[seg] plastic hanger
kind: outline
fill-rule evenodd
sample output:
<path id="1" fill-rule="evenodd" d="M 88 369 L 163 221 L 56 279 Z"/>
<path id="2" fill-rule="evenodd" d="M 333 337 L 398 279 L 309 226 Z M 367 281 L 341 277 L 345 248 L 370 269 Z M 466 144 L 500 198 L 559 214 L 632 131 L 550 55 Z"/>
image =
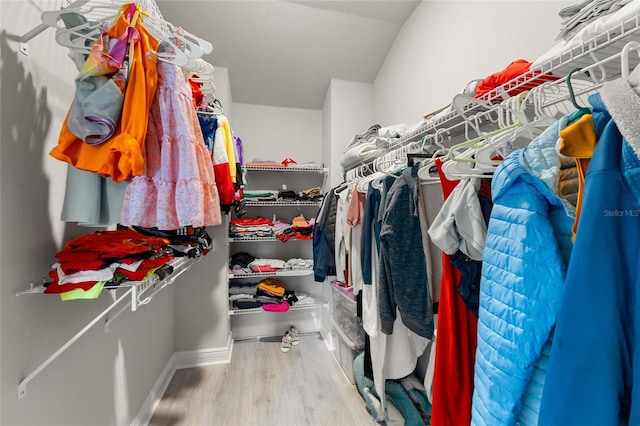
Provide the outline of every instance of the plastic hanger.
<path id="1" fill-rule="evenodd" d="M 576 68 L 569 72 L 566 78 L 566 83 L 569 93 L 569 98 L 571 102 L 576 109 L 568 118 L 567 124 L 570 124 L 578 119 L 582 116 L 592 111 L 589 108 L 579 105 L 576 98 L 573 86 L 571 81 L 571 77 L 577 72 L 581 72 L 583 70 L 580 68 Z M 584 72 L 588 76 L 590 75 L 588 71 Z"/>
<path id="2" fill-rule="evenodd" d="M 95 41 L 101 32 L 101 26 L 106 22 L 113 22 L 117 17 L 122 6 L 132 2 L 124 0 L 115 0 L 107 2 L 98 0 L 81 0 L 64 9 L 43 12 L 41 16 L 42 22 L 51 27 L 57 28 L 56 39 L 60 44 L 77 52 L 88 53 L 92 43 L 86 43 L 87 40 Z M 145 27 L 158 41 L 162 45 L 157 54 L 158 60 L 173 63 L 181 67 L 187 66 L 191 60 L 199 58 L 212 52 L 213 48 L 211 43 L 171 24 L 164 20 L 155 2 L 151 0 L 135 0 L 136 7 L 145 15 L 142 23 Z M 60 27 L 60 21 L 64 21 L 64 15 L 75 15 L 86 18 L 78 26 L 67 28 L 66 24 Z M 84 36 L 84 40 L 79 39 Z"/>

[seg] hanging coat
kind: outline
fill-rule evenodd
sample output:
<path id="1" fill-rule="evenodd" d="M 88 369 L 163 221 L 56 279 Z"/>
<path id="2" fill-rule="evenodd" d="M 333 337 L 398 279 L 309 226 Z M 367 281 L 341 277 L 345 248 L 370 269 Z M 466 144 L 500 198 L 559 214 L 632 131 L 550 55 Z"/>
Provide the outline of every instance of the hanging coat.
<path id="1" fill-rule="evenodd" d="M 525 148 L 515 152 L 506 158 L 494 174 L 492 188 L 494 205 L 489 223 L 483 258 L 478 325 L 478 337 L 474 375 L 474 391 L 472 403 L 472 425 L 514 425 L 520 413 L 525 395 L 537 390 L 533 388 L 527 388 L 551 331 L 563 296 L 566 266 L 571 248 L 571 231 L 574 209 L 559 194 L 558 184 L 561 166 L 555 148 L 559 128 L 567 118 L 563 118 L 549 127 Z M 541 393 L 539 389 L 536 395 L 527 395 L 528 400 L 539 400 Z"/>
<path id="2" fill-rule="evenodd" d="M 640 79 L 640 70 L 636 69 L 627 82 L 621 79 L 602 88 L 602 101 L 598 94 L 591 97 L 594 120 L 606 122 L 603 129 L 596 128 L 599 140 L 586 176 L 582 212 L 576 235 L 574 250 L 567 274 L 566 294 L 560 311 L 549 363 L 540 413 L 540 424 L 545 426 L 564 425 L 640 425 L 640 406 L 638 394 L 640 355 L 635 344 L 638 334 L 638 301 L 636 291 L 640 282 L 640 194 L 637 175 L 640 171 L 638 119 L 640 112 L 640 96 L 636 87 Z"/>

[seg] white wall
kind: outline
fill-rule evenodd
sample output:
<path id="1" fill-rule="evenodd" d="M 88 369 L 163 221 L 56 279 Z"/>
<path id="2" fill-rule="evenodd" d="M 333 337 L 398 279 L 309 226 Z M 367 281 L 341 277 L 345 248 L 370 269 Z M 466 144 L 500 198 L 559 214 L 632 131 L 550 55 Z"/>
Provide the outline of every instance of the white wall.
<path id="1" fill-rule="evenodd" d="M 328 142 L 331 152 L 331 161 L 329 165 L 330 173 L 330 186 L 334 187 L 343 181 L 343 172 L 340 162 L 344 149 L 355 135 L 364 131 L 373 124 L 373 88 L 371 84 L 348 81 L 336 79 L 332 79 L 325 102 L 324 113 L 329 115 L 330 125 L 330 137 Z"/>
<path id="2" fill-rule="evenodd" d="M 229 255 L 228 246 L 228 217 L 223 215 L 223 223 L 218 226 L 208 228 L 208 233 L 214 240 L 214 250 L 186 273 L 185 278 L 178 282 L 175 300 L 175 334 L 174 339 L 176 352 L 200 351 L 226 347 L 230 329 L 227 313 L 228 306 L 227 261 Z M 228 69 L 223 67 L 216 67 L 214 75 L 216 90 L 216 96 L 223 106 L 225 115 L 233 128 L 233 102 Z"/>
<path id="3" fill-rule="evenodd" d="M 374 114 L 376 121 L 383 125 L 419 122 L 424 115 L 450 103 L 454 95 L 461 92 L 469 81 L 483 78 L 506 67 L 513 60 L 521 58 L 532 61 L 555 44 L 554 39 L 560 28 L 559 10 L 576 2 L 556 1 L 422 1 L 402 28 L 374 83 Z"/>
<path id="4" fill-rule="evenodd" d="M 280 162 L 286 158 L 291 158 L 299 163 L 310 162 L 322 163 L 323 159 L 322 152 L 322 110 L 317 110 L 266 106 L 236 103 L 233 106 L 233 119 L 230 123 L 235 135 L 239 136 L 243 141 L 245 163 L 257 159 Z"/>

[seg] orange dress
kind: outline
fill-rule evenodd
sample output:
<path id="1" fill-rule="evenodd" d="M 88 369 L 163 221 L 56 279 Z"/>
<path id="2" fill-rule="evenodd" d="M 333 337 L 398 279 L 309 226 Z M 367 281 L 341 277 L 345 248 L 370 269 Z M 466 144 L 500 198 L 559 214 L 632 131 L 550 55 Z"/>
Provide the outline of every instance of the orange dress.
<path id="1" fill-rule="evenodd" d="M 138 19 L 134 26 L 138 33 L 138 40 L 133 43 L 132 53 L 129 58 L 130 64 L 130 71 L 123 102 L 122 114 L 119 125 L 113 137 L 98 145 L 88 145 L 69 130 L 66 117 L 59 135 L 58 145 L 50 151 L 50 155 L 59 160 L 66 162 L 79 169 L 95 172 L 105 177 L 110 177 L 116 182 L 124 181 L 133 176 L 142 174 L 144 165 L 143 152 L 149 114 L 157 86 L 156 55 L 158 42 L 144 27 Z M 109 30 L 109 35 L 115 36 L 123 33 L 130 24 L 124 12 L 117 19 Z"/>

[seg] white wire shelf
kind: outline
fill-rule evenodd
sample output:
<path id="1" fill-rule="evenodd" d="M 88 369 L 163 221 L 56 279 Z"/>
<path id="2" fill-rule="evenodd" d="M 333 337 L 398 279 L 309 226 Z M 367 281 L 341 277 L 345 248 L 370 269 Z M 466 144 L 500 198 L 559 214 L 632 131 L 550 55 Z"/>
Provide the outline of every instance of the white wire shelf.
<path id="1" fill-rule="evenodd" d="M 245 206 L 262 206 L 266 207 L 287 206 L 293 207 L 308 206 L 320 206 L 322 202 L 321 200 L 317 201 L 253 201 L 245 199 Z"/>
<path id="2" fill-rule="evenodd" d="M 231 242 L 269 242 L 282 241 L 277 238 L 273 237 L 229 237 L 228 241 Z M 292 237 L 284 242 L 295 241 L 309 241 L 312 239 L 299 239 Z"/>
<path id="3" fill-rule="evenodd" d="M 325 303 L 317 302 L 318 303 L 296 304 L 290 306 L 288 311 L 282 312 L 265 311 L 262 307 L 258 308 L 240 309 L 230 307 L 229 311 L 229 315 L 261 314 L 265 313 L 280 314 L 286 314 L 287 312 L 294 311 L 312 310 L 321 308 L 329 306 Z"/>
<path id="4" fill-rule="evenodd" d="M 258 166 L 243 166 L 244 170 L 249 171 L 255 171 L 278 172 L 307 172 L 305 173 L 313 172 L 317 173 L 328 174 L 328 168 L 316 167 L 302 167 L 304 166 L 296 167 L 289 166 L 287 167 L 280 167 Z"/>
<path id="5" fill-rule="evenodd" d="M 479 100 L 491 103 L 508 97 L 507 93 L 528 85 L 535 80 L 542 80 L 551 75 L 562 78 L 566 76 L 571 70 L 586 68 L 608 57 L 619 53 L 625 45 L 631 41 L 640 41 L 640 11 L 615 24 L 577 45 L 568 47 L 564 50 L 541 63 L 522 75 L 515 78 L 480 97 Z M 388 151 L 392 151 L 408 144 L 419 140 L 424 136 L 440 129 L 447 129 L 450 136 L 454 137 L 463 133 L 465 119 L 453 109 L 448 113 L 427 121 L 419 128 L 401 137 Z M 620 66 L 612 62 L 603 64 L 597 69 L 592 70 L 597 73 L 600 80 L 611 80 L 621 75 Z M 484 110 L 481 104 L 469 103 L 463 106 L 463 111 L 467 116 L 478 113 Z M 354 170 L 360 168 L 371 169 L 372 160 L 361 163 L 346 170 L 347 177 L 352 177 Z M 640 58 L 632 55 L 628 58 L 630 71 L 640 64 Z"/>
<path id="6" fill-rule="evenodd" d="M 239 273 L 229 273 L 228 275 L 229 279 L 256 278 L 275 277 L 282 277 L 305 276 L 313 274 L 313 269 L 305 269 L 303 270 L 292 270 L 273 272 Z"/>
<path id="7" fill-rule="evenodd" d="M 104 331 L 109 332 L 109 325 L 121 314 L 130 307 L 131 311 L 136 311 L 138 306 L 148 304 L 155 295 L 164 288 L 174 282 L 176 278 L 189 269 L 195 263 L 202 259 L 176 258 L 167 263 L 173 267 L 173 272 L 165 278 L 160 279 L 155 275 L 143 281 L 128 281 L 115 286 L 107 286 L 103 288 L 114 290 L 122 289 L 126 291 L 118 297 L 115 292 L 109 292 L 113 298 L 113 302 L 41 364 L 20 382 L 18 386 L 18 399 L 25 397 L 27 393 L 27 384 L 33 379 L 64 352 L 90 329 L 105 317 Z M 29 289 L 16 292 L 15 297 L 30 294 L 44 294 L 45 287 L 32 284 Z M 108 316 L 112 310 L 123 302 L 125 302 L 118 311 Z"/>
<path id="8" fill-rule="evenodd" d="M 173 282 L 177 276 L 181 274 L 191 267 L 197 260 L 183 257 L 181 258 L 175 258 L 167 263 L 173 267 L 173 272 L 168 276 L 161 280 L 156 274 L 145 280 L 139 281 L 124 281 L 115 285 L 105 285 L 102 289 L 109 290 L 114 290 L 126 288 L 135 288 L 138 296 L 150 289 L 154 289 L 160 286 L 165 287 L 169 282 Z M 45 289 L 45 285 L 36 285 L 32 282 L 29 288 L 15 292 L 16 297 L 29 294 L 44 294 Z M 56 293 L 46 293 L 46 294 L 57 295 Z"/>

